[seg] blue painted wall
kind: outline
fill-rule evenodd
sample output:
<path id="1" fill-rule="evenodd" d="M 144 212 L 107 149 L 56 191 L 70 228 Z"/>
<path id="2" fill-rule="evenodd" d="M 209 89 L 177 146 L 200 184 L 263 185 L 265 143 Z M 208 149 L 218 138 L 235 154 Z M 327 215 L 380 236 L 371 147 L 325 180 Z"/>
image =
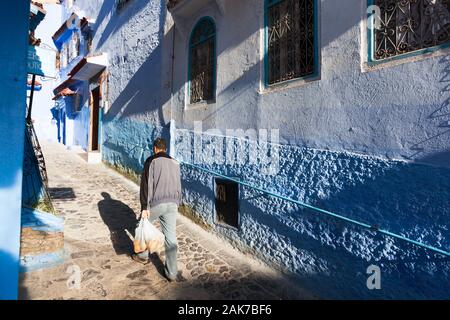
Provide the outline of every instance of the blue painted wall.
<path id="1" fill-rule="evenodd" d="M 429 299 L 450 299 L 448 287 L 440 284 L 450 282 L 450 262 L 449 258 L 401 241 L 366 230 L 291 203 L 265 195 L 248 187 L 240 187 L 240 229 L 236 230 L 217 223 L 214 205 L 214 175 L 184 165 L 182 170 L 184 199 L 216 233 L 228 239 L 244 251 L 249 251 L 263 259 L 295 275 L 295 281 L 323 298 L 342 299 L 366 298 Z M 200 165 L 215 172 L 245 181 L 257 187 L 372 225 L 445 250 L 450 251 L 450 235 L 447 230 L 450 217 L 450 169 L 383 159 L 353 153 L 325 151 L 289 146 L 269 145 L 267 149 L 246 140 L 211 136 L 203 134 L 203 152 Z M 176 158 L 188 163 L 196 163 L 192 151 L 194 133 L 179 129 L 176 139 Z M 261 155 L 266 150 L 279 152 L 279 170 L 275 176 L 267 175 L 264 171 L 270 163 L 269 158 L 253 165 L 248 165 L 249 151 L 256 147 Z M 365 270 L 372 264 L 381 267 L 382 290 L 368 290 L 366 286 L 367 275 Z M 237 158 L 235 165 L 221 165 L 213 162 L 218 159 L 211 150 L 220 150 L 219 146 L 229 145 L 225 156 Z"/>
<path id="2" fill-rule="evenodd" d="M 0 12 L 0 20 L 9 28 L 2 28 L 0 32 L 0 75 L 3 80 L 0 90 L 0 145 L 2 156 L 0 160 L 0 268 L 0 299 L 16 299 L 18 290 L 19 253 L 20 237 L 21 198 L 22 190 L 22 171 L 24 144 L 25 118 L 27 61 L 29 6 L 29 0 L 18 0 L 4 3 L 3 8 Z"/>
<path id="3" fill-rule="evenodd" d="M 450 202 L 449 130 L 445 125 L 447 114 L 448 51 L 372 69 L 368 68 L 364 36 L 365 0 L 320 0 L 319 54 L 320 62 L 319 77 L 309 82 L 300 81 L 271 88 L 264 87 L 264 1 L 225 0 L 223 12 L 213 3 L 187 13 L 178 12 L 175 32 L 172 17 L 165 14 L 160 1 L 133 1 L 121 14 L 115 11 L 113 2 L 79 0 L 76 4 L 96 20 L 94 46 L 96 51 L 110 53 L 109 84 L 109 109 L 105 111 L 103 131 L 103 159 L 112 164 L 139 172 L 155 135 L 169 136 L 169 120 L 174 119 L 179 129 L 172 138 L 177 158 L 192 163 L 192 145 L 186 145 L 181 136 L 185 133 L 188 140 L 192 140 L 192 131 L 195 121 L 202 121 L 203 129 L 244 129 L 280 129 L 280 144 L 268 145 L 279 152 L 279 171 L 273 176 L 264 172 L 264 163 L 251 165 L 247 162 L 250 145 L 247 139 L 215 138 L 203 133 L 205 149 L 201 165 L 223 174 L 239 178 L 271 191 L 401 234 L 445 250 L 450 250 L 449 228 Z M 289 273 L 301 285 L 326 298 L 450 298 L 450 290 L 441 284 L 450 282 L 450 260 L 420 248 L 322 216 L 294 205 L 241 188 L 240 206 L 241 224 L 238 231 L 217 224 L 215 220 L 213 176 L 183 166 L 184 202 L 195 210 L 217 233 L 244 251 L 249 251 Z M 188 43 L 190 31 L 203 16 L 213 17 L 217 27 L 217 94 L 215 103 L 190 106 L 188 102 Z M 220 153 L 212 152 L 218 139 L 234 144 L 230 156 L 244 161 L 229 166 L 211 163 Z M 382 290 L 368 290 L 366 268 L 372 263 L 381 267 Z"/>
<path id="4" fill-rule="evenodd" d="M 448 50 L 380 65 L 372 69 L 367 63 L 366 2 L 357 0 L 323 0 L 319 2 L 318 51 L 320 65 L 318 78 L 296 81 L 268 88 L 264 83 L 264 1 L 225 0 L 223 12 L 213 5 L 207 5 L 189 14 L 186 5 L 174 11 L 175 33 L 170 21 L 166 27 L 166 37 L 175 36 L 171 113 L 179 128 L 176 140 L 177 157 L 192 163 L 192 149 L 180 139 L 184 128 L 191 137 L 195 121 L 201 121 L 204 131 L 211 129 L 228 136 L 226 129 L 279 129 L 281 143 L 270 145 L 280 153 L 280 169 L 275 176 L 265 174 L 263 165 L 248 164 L 249 143 L 245 139 L 224 138 L 242 147 L 233 149 L 230 155 L 243 161 L 232 166 L 209 164 L 223 151 L 208 134 L 204 134 L 204 159 L 198 164 L 224 174 L 239 177 L 258 186 L 352 218 L 390 230 L 445 250 L 449 250 L 450 187 L 448 182 L 450 172 L 448 114 Z M 320 296 L 336 298 L 450 298 L 450 291 L 442 283 L 449 283 L 449 260 L 430 252 L 386 238 L 304 210 L 283 201 L 276 200 L 242 188 L 240 202 L 241 228 L 238 232 L 215 224 L 213 177 L 186 167 L 183 171 L 185 189 L 184 200 L 220 235 L 234 243 L 244 251 L 249 251 L 297 276 L 300 285 L 305 285 Z M 204 16 L 213 17 L 217 27 L 217 93 L 215 103 L 190 105 L 188 100 L 187 65 L 189 35 L 196 22 Z M 380 265 L 382 275 L 382 291 L 368 290 L 366 268 L 372 264 Z M 171 52 L 163 56 L 170 62 Z M 220 150 L 215 154 L 208 150 Z"/>

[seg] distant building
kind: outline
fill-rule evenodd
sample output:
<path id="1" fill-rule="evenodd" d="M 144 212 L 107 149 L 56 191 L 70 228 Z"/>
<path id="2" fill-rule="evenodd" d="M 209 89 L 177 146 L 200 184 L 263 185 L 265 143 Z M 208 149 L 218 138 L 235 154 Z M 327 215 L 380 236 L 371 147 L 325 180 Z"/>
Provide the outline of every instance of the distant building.
<path id="1" fill-rule="evenodd" d="M 90 51 L 91 37 L 92 32 L 91 25 L 85 17 L 80 17 L 73 11 L 53 36 L 53 40 L 59 51 L 58 61 L 60 85 L 54 89 L 55 97 L 55 105 L 52 111 L 57 122 L 57 135 L 60 142 L 69 147 L 79 146 L 88 152 L 89 161 L 100 162 L 99 152 L 100 146 L 99 141 L 100 137 L 101 111 L 102 95 L 106 94 L 106 73 L 104 73 L 107 63 L 107 55 L 92 55 Z"/>

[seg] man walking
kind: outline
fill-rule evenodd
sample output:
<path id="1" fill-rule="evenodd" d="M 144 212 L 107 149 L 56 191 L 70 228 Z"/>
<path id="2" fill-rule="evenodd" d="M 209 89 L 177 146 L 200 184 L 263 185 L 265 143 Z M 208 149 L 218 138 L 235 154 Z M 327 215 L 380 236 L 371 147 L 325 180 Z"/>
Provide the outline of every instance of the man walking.
<path id="1" fill-rule="evenodd" d="M 153 149 L 154 155 L 150 157 L 146 160 L 141 178 L 140 192 L 141 212 L 137 217 L 147 218 L 152 222 L 159 218 L 161 225 L 162 231 L 165 237 L 165 275 L 169 281 L 176 281 L 178 276 L 177 261 L 176 219 L 178 212 L 178 206 L 181 200 L 181 188 L 180 169 L 179 164 L 166 153 L 167 147 L 164 139 L 158 137 L 153 144 Z M 136 261 L 147 265 L 149 258 L 149 252 L 146 251 L 138 254 L 133 254 L 132 258 Z"/>

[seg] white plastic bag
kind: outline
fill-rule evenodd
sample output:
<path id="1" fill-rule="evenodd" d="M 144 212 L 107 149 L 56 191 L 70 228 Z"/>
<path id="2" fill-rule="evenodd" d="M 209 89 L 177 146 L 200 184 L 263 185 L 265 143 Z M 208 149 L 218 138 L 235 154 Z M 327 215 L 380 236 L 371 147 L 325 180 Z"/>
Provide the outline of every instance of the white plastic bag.
<path id="1" fill-rule="evenodd" d="M 158 250 L 162 243 L 165 236 L 147 219 L 141 219 L 138 226 L 135 231 L 134 244 L 134 249 L 135 253 L 140 253 L 148 250 L 152 253 Z"/>

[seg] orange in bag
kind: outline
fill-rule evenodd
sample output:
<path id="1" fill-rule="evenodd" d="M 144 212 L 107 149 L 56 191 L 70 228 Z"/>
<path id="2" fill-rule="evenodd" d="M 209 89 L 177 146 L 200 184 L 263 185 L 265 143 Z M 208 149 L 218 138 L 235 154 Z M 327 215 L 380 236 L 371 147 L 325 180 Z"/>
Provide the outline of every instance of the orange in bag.
<path id="1" fill-rule="evenodd" d="M 146 246 L 142 246 L 141 243 L 141 241 L 137 240 L 135 240 L 134 243 L 134 252 L 136 253 L 140 253 L 145 251 L 146 250 Z"/>
<path id="2" fill-rule="evenodd" d="M 135 253 L 140 253 L 146 251 L 147 249 L 152 253 L 157 252 L 163 242 L 164 236 L 154 225 L 150 223 L 148 219 L 141 219 L 138 226 L 135 231 L 135 235 L 133 243 L 134 245 L 134 249 Z"/>
<path id="3" fill-rule="evenodd" d="M 150 252 L 151 253 L 157 252 L 159 250 L 162 245 L 162 241 L 159 239 L 154 239 L 147 242 L 147 248 Z"/>

